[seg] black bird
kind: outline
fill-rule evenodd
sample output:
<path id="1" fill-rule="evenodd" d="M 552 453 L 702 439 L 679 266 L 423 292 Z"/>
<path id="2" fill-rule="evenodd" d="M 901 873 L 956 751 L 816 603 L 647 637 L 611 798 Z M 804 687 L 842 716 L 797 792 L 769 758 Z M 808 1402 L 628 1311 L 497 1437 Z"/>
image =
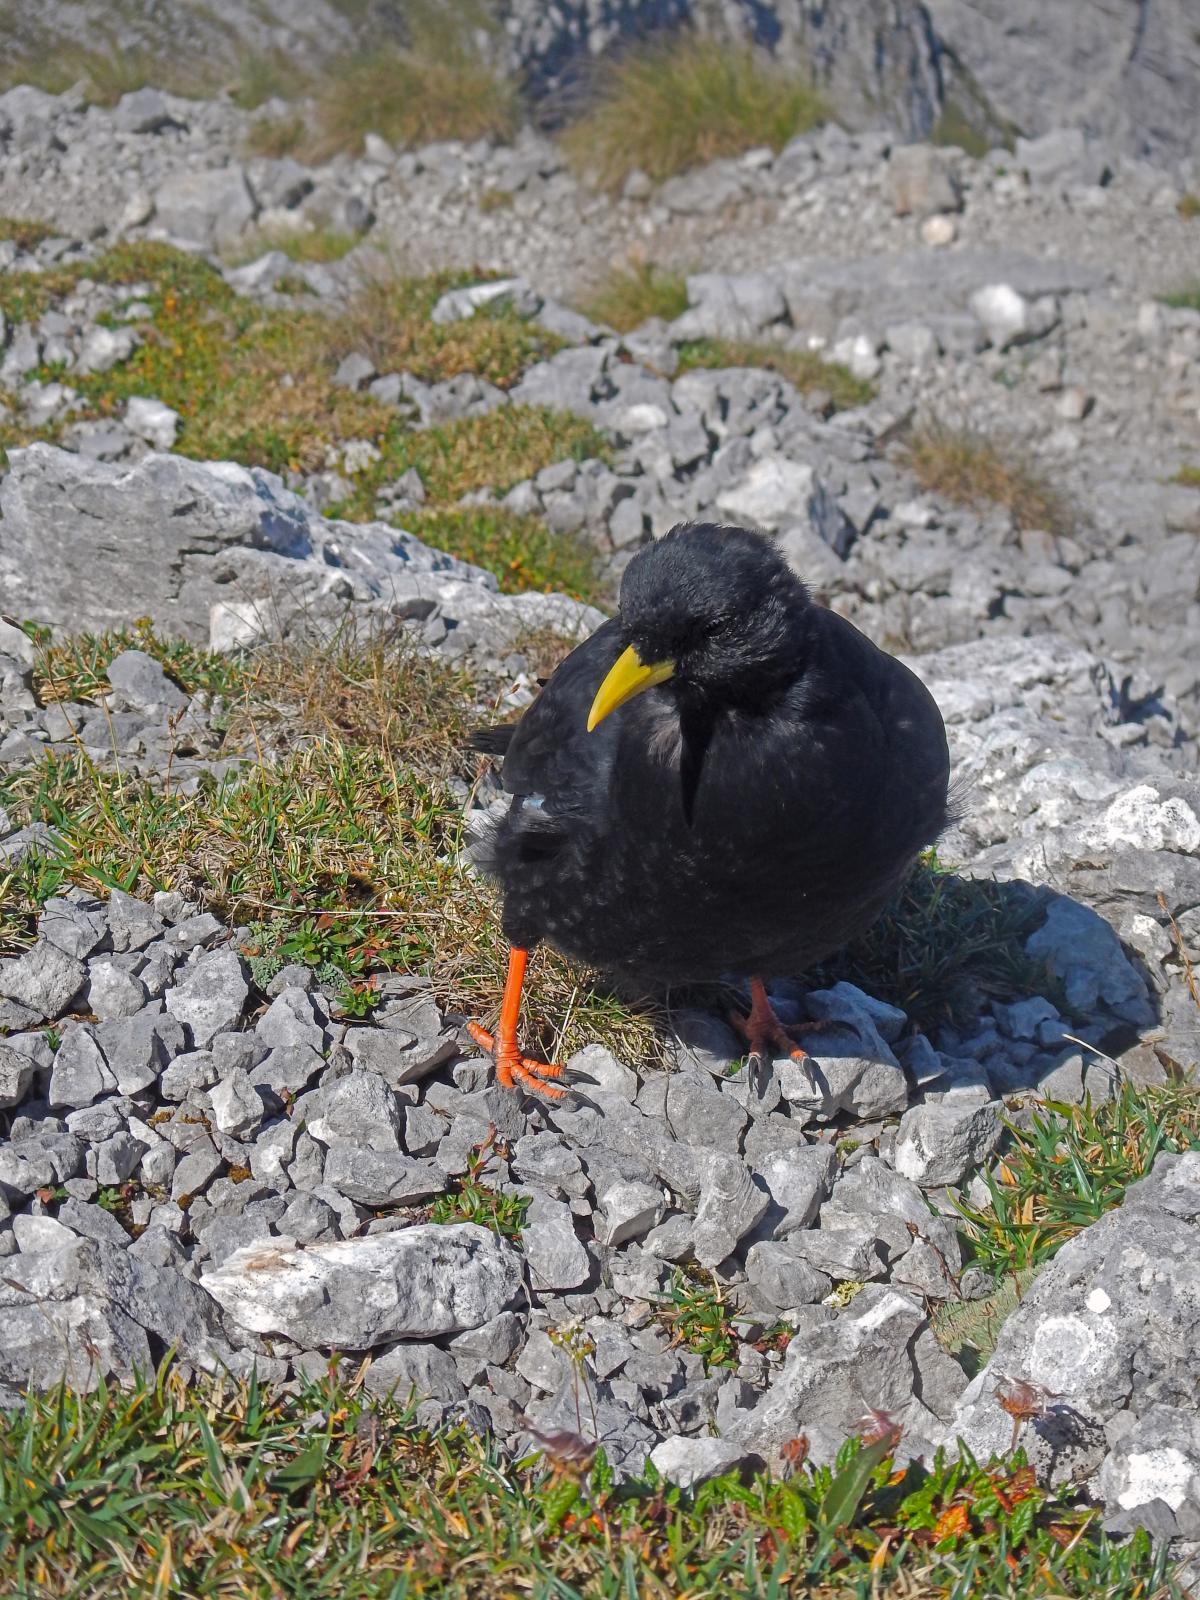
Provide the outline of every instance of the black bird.
<path id="1" fill-rule="evenodd" d="M 496 1034 L 470 1024 L 474 1039 L 494 1056 L 501 1084 L 519 1081 L 554 1096 L 561 1067 L 526 1058 L 518 1048 L 517 1015 L 529 951 L 541 942 L 602 971 L 649 987 L 734 977 L 750 979 L 751 1011 L 739 1024 L 755 1057 L 775 1046 L 801 1057 L 772 1010 L 761 979 L 796 974 L 840 948 L 874 921 L 922 848 L 934 840 L 947 822 L 948 755 L 943 722 L 933 698 L 911 671 L 813 599 L 768 538 L 746 529 L 684 524 L 637 554 L 623 573 L 618 614 L 568 656 L 518 723 L 479 731 L 474 748 L 504 756 L 501 778 L 512 804 L 483 846 L 479 863 L 503 888 L 503 930 L 513 949 Z"/>

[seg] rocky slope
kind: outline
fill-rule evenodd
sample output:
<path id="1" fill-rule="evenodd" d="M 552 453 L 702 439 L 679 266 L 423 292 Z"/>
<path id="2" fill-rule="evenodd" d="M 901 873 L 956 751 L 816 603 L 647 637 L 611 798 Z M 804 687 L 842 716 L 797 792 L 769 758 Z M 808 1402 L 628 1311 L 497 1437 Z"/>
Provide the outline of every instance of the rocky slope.
<path id="1" fill-rule="evenodd" d="M 1195 777 L 1200 496 L 1173 476 L 1197 454 L 1200 316 L 1153 298 L 1194 260 L 1194 229 L 1170 180 L 1084 140 L 1059 134 L 985 161 L 833 130 L 602 202 L 562 169 L 553 145 L 529 132 L 512 148 L 369 149 L 319 170 L 239 156 L 243 113 L 143 92 L 108 112 L 22 90 L 0 98 L 9 160 L 0 171 L 0 212 L 50 215 L 62 235 L 0 250 L 6 274 L 88 261 L 104 239 L 158 235 L 200 251 L 252 242 L 258 225 L 335 219 L 365 241 L 340 263 L 304 267 L 276 250 L 225 272 L 239 296 L 339 307 L 368 258 L 401 249 L 409 266 L 476 260 L 511 277 L 445 296 L 432 315 L 448 326 L 500 295 L 562 342 L 506 390 L 469 374 L 430 384 L 353 353 L 338 381 L 395 408 L 415 429 L 528 402 L 589 418 L 612 444 L 606 459 L 564 460 L 479 495 L 591 539 L 614 577 L 632 550 L 685 516 L 749 520 L 773 533 L 818 591 L 876 637 L 907 652 L 943 706 L 964 801 L 943 853 L 965 876 L 997 874 L 1029 913 L 1021 944 L 1053 992 L 981 997 L 970 1022 L 917 1033 L 904 1013 L 845 982 L 816 992 L 780 983 L 780 1008 L 832 1026 L 811 1038 L 812 1077 L 786 1061 L 752 1085 L 720 1018 L 677 1014 L 673 1072 L 584 1050 L 576 1094 L 560 1107 L 521 1102 L 495 1089 L 461 1028 L 418 979 L 393 975 L 370 1022 L 341 1016 L 305 966 L 268 974 L 249 965 L 246 936 L 176 893 L 98 901 L 75 889 L 47 903 L 33 948 L 0 961 L 0 1385 L 130 1372 L 174 1341 L 187 1364 L 287 1377 L 322 1368 L 332 1346 L 373 1357 L 369 1385 L 418 1389 L 431 1419 L 460 1414 L 515 1446 L 527 1426 L 575 1426 L 571 1345 L 584 1349 L 601 1438 L 622 1470 L 652 1457 L 682 1482 L 781 1449 L 801 1430 L 824 1460 L 870 1406 L 898 1414 L 910 1454 L 962 1437 L 978 1450 L 1004 1446 L 1011 1427 L 996 1390 L 1025 1381 L 1044 1396 L 1021 1436 L 1043 1471 L 1079 1481 L 1114 1521 L 1187 1541 L 1200 1535 L 1200 1449 L 1184 1358 L 1194 1344 L 1196 1155 L 1164 1156 L 1122 1209 L 1066 1247 L 1004 1329 L 995 1357 L 972 1383 L 931 1331 L 930 1306 L 987 1291 L 961 1254 L 953 1197 L 975 1196 L 1009 1117 L 1043 1097 L 1077 1103 L 1200 1068 L 1200 781 Z M 67 630 L 140 617 L 222 650 L 323 631 L 349 611 L 405 626 L 417 644 L 495 674 L 522 670 L 512 650 L 532 625 L 586 631 L 598 614 L 558 596 L 500 596 L 490 574 L 428 548 L 402 526 L 420 482 L 385 487 L 369 524 L 324 520 L 363 452 L 293 478 L 172 454 L 181 417 L 147 393 L 107 417 L 80 421 L 73 379 L 122 364 L 156 329 L 137 297 L 84 278 L 54 312 L 0 326 L 0 383 L 21 426 L 62 425 L 61 440 L 13 451 L 0 486 L 0 589 L 4 610 Z M 7 623 L 0 630 L 0 764 L 8 774 L 81 746 L 90 760 L 194 785 L 237 766 L 219 710 L 134 651 L 111 663 L 105 704 L 39 704 L 30 639 Z M 896 441 L 912 411 L 1003 433 L 1052 479 L 1072 513 L 1049 527 L 923 492 Z M 686 311 L 621 336 L 573 310 L 596 268 L 634 238 L 688 272 Z M 877 392 L 847 410 L 761 366 L 684 369 L 680 352 L 700 338 L 831 354 Z M 733 1367 L 707 1369 L 663 1317 L 681 1263 L 709 1272 L 743 1320 Z M 526 1209 L 519 1240 L 427 1216 L 470 1173 Z M 12 863 L 48 844 L 0 812 L 0 855 Z"/>

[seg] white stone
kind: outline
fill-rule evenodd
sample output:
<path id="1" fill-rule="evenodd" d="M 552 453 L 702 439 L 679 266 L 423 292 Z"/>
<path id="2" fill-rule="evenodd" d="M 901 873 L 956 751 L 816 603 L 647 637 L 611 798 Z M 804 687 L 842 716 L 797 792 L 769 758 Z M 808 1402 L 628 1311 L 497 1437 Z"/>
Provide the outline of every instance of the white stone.
<path id="1" fill-rule="evenodd" d="M 133 434 L 149 443 L 156 449 L 166 451 L 172 449 L 176 441 L 180 418 L 179 413 L 158 399 L 134 395 L 127 403 L 124 419 L 125 425 Z"/>

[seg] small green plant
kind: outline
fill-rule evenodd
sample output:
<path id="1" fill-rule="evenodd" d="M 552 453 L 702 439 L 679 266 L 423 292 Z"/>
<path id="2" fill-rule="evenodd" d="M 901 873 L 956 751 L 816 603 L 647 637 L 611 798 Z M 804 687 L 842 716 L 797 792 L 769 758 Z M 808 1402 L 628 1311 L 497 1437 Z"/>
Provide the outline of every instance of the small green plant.
<path id="1" fill-rule="evenodd" d="M 1034 1114 L 1027 1130 L 1007 1122 L 1011 1143 L 995 1171 L 983 1174 L 991 1198 L 984 1207 L 956 1200 L 974 1261 L 1000 1278 L 1005 1272 L 1033 1268 L 1052 1258 L 1067 1240 L 1121 1202 L 1128 1187 L 1149 1172 L 1158 1153 L 1200 1149 L 1200 1092 L 1194 1086 L 1169 1084 L 1146 1089 L 1122 1080 L 1110 1102 L 1078 1105 L 1048 1102 Z"/>
<path id="2" fill-rule="evenodd" d="M 1071 508 L 1056 489 L 1038 471 L 1019 458 L 1017 447 L 1002 441 L 994 441 L 974 432 L 934 423 L 915 430 L 907 444 L 908 463 L 922 488 L 961 505 L 979 509 L 998 504 L 1010 512 L 1015 526 L 1020 530 L 1039 529 L 1055 534 L 1069 534 L 1076 522 Z"/>
<path id="3" fill-rule="evenodd" d="M 120 1188 L 107 1187 L 100 1190 L 96 1202 L 100 1207 L 111 1214 L 116 1212 L 122 1207 L 123 1197 Z"/>
<path id="4" fill-rule="evenodd" d="M 1171 481 L 1184 487 L 1200 489 L 1200 465 L 1185 464 L 1179 468 Z"/>
<path id="5" fill-rule="evenodd" d="M 657 1316 L 670 1333 L 672 1346 L 682 1346 L 702 1356 L 707 1368 L 737 1366 L 739 1350 L 738 1334 L 714 1273 L 706 1283 L 698 1270 L 679 1268 L 674 1272 L 667 1301 L 658 1308 Z"/>
<path id="6" fill-rule="evenodd" d="M 514 203 L 515 195 L 510 191 L 498 188 L 485 189 L 480 195 L 478 202 L 478 210 L 486 216 L 497 212 L 511 209 Z"/>
<path id="7" fill-rule="evenodd" d="M 632 51 L 599 72 L 593 106 L 563 134 L 564 147 L 573 163 L 608 188 L 616 190 L 636 167 L 658 181 L 700 164 L 765 145 L 777 151 L 793 137 L 823 122 L 828 114 L 824 100 L 809 82 L 779 67 L 758 52 L 717 40 L 675 35 L 667 45 Z"/>
<path id="8" fill-rule="evenodd" d="M 42 1030 L 42 1036 L 47 1045 L 52 1051 L 57 1052 L 62 1043 L 62 1031 L 55 1027 L 47 1027 Z"/>
<path id="9" fill-rule="evenodd" d="M 682 275 L 646 262 L 637 262 L 627 266 L 614 268 L 596 288 L 583 307 L 587 316 L 622 333 L 630 331 L 651 318 L 673 321 L 688 309 L 687 283 Z"/>
<path id="10" fill-rule="evenodd" d="M 337 1003 L 342 1016 L 360 1020 L 369 1018 L 379 1006 L 382 998 L 377 983 L 370 980 L 358 983 L 350 983 L 341 989 L 337 997 Z"/>
<path id="11" fill-rule="evenodd" d="M 474 1223 L 488 1228 L 504 1237 L 515 1240 L 520 1238 L 530 1201 L 525 1197 L 497 1192 L 484 1182 L 482 1175 L 487 1160 L 487 1147 L 481 1147 L 470 1154 L 467 1173 L 457 1179 L 455 1192 L 438 1197 L 430 1207 L 430 1221 L 437 1224 Z"/>
<path id="12" fill-rule="evenodd" d="M 1179 215 L 1186 220 L 1190 220 L 1200 216 L 1200 195 L 1188 190 L 1183 194 L 1177 204 L 1177 210 Z"/>
<path id="13" fill-rule="evenodd" d="M 855 377 L 845 365 L 826 360 L 816 352 L 787 349 L 764 343 L 706 338 L 683 343 L 678 350 L 680 371 L 694 368 L 717 369 L 744 367 L 764 368 L 777 372 L 803 394 L 825 395 L 827 411 L 834 412 L 866 405 L 874 396 L 875 390 L 869 382 Z"/>

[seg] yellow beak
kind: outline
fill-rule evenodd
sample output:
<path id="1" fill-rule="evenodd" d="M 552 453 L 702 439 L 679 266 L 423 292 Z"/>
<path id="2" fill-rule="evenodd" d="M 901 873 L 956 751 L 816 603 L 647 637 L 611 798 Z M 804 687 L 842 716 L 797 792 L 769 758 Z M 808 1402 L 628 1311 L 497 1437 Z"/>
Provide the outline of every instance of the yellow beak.
<path id="1" fill-rule="evenodd" d="M 640 693 L 669 679 L 675 671 L 675 663 L 671 660 L 647 665 L 642 662 L 633 646 L 625 650 L 614 664 L 598 689 L 588 716 L 587 728 L 589 733 L 612 712 Z"/>

